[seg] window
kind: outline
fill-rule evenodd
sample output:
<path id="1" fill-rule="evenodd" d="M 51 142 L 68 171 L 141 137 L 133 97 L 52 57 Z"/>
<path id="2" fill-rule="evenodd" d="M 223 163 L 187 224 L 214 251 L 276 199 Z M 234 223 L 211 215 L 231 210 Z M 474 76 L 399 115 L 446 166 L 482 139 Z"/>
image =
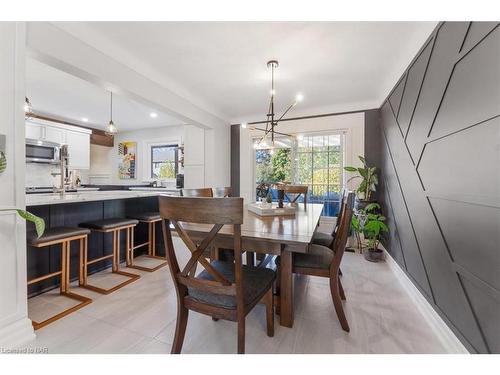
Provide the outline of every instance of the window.
<path id="1" fill-rule="evenodd" d="M 268 184 L 278 182 L 290 182 L 296 184 L 309 185 L 308 201 L 314 203 L 325 203 L 323 216 L 336 216 L 339 206 L 339 194 L 344 183 L 343 163 L 344 159 L 344 133 L 338 133 L 334 134 L 304 136 L 301 140 L 293 140 L 289 138 L 280 138 L 275 142 L 275 149 L 256 149 L 255 154 L 255 172 L 257 188 L 257 196 L 262 196 L 262 184 Z M 275 199 L 277 196 L 276 192 L 272 192 Z"/>
<path id="2" fill-rule="evenodd" d="M 178 172 L 178 144 L 172 145 L 157 145 L 151 146 L 151 156 L 150 177 L 153 179 L 175 179 Z"/>

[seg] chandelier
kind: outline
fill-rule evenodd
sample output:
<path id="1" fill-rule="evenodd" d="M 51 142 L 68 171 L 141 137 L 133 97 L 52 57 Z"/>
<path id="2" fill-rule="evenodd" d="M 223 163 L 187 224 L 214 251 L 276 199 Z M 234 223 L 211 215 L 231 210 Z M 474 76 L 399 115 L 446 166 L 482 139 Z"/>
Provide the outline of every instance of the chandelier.
<path id="1" fill-rule="evenodd" d="M 303 100 L 303 95 L 299 93 L 296 95 L 295 99 L 279 117 L 275 115 L 275 98 L 276 94 L 274 80 L 275 74 L 275 70 L 279 65 L 278 60 L 271 60 L 267 62 L 267 67 L 271 69 L 271 79 L 270 102 L 266 117 L 265 128 L 256 127 L 250 124 L 244 123 L 240 124 L 243 129 L 248 127 L 252 130 L 260 131 L 264 133 L 254 145 L 254 148 L 265 148 L 269 147 L 273 150 L 275 141 L 275 136 L 277 135 L 296 138 L 292 135 L 276 131 L 276 128 L 290 110 Z M 270 139 L 270 145 L 267 144 L 267 139 Z"/>
<path id="2" fill-rule="evenodd" d="M 117 128 L 113 121 L 113 92 L 110 92 L 110 120 L 106 128 L 105 133 L 110 136 L 117 134 Z"/>

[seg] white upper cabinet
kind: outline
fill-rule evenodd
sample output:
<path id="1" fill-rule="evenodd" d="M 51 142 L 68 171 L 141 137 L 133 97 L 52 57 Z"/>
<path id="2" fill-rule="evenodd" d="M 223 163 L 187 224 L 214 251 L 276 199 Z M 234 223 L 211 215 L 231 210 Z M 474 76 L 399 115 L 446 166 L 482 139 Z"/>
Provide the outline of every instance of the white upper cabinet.
<path id="1" fill-rule="evenodd" d="M 58 127 L 49 126 L 46 126 L 42 127 L 42 134 L 43 140 L 61 144 L 65 143 L 65 138 L 66 130 Z"/>
<path id="2" fill-rule="evenodd" d="M 66 144 L 68 145 L 69 159 L 69 167 L 76 169 L 90 169 L 90 134 L 80 132 L 72 131 L 66 131 Z"/>
<path id="3" fill-rule="evenodd" d="M 35 139 L 37 140 L 42 139 L 42 131 L 43 127 L 37 124 L 26 122 L 26 133 L 25 137 L 29 139 Z"/>
<path id="4" fill-rule="evenodd" d="M 31 119 L 26 122 L 26 138 L 48 141 L 68 145 L 69 157 L 69 166 L 74 169 L 90 169 L 90 138 L 91 130 L 74 126 L 66 125 L 43 120 Z"/>

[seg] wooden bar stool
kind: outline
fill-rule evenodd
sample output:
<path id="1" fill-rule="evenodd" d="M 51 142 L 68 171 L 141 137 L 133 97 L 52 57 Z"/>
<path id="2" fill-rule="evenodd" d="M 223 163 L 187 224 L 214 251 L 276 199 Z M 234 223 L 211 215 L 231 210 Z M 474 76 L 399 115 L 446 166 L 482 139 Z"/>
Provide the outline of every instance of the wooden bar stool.
<path id="1" fill-rule="evenodd" d="M 85 251 L 80 264 L 82 271 L 83 277 L 80 282 L 80 286 L 102 294 L 109 294 L 140 278 L 140 275 L 126 272 L 119 270 L 120 256 L 120 231 L 126 230 L 126 248 L 127 260 L 130 253 L 131 244 L 130 239 L 134 227 L 138 224 L 138 220 L 132 219 L 113 218 L 82 223 L 79 226 L 89 229 L 94 232 L 108 233 L 112 233 L 112 254 L 103 256 L 89 261 L 87 251 Z M 88 265 L 112 258 L 112 273 L 127 277 L 128 279 L 108 289 L 105 289 L 88 283 Z"/>
<path id="2" fill-rule="evenodd" d="M 55 245 L 61 245 L 61 270 L 50 274 L 29 280 L 27 284 L 28 286 L 50 278 L 60 276 L 60 294 L 69 298 L 81 302 L 76 305 L 57 314 L 41 322 L 31 321 L 35 330 L 39 329 L 79 309 L 87 305 L 93 301 L 89 298 L 69 291 L 70 277 L 70 247 L 71 241 L 80 240 L 80 259 L 86 251 L 87 241 L 87 237 L 91 230 L 82 228 L 60 227 L 54 227 L 46 230 L 42 236 L 38 238 L 34 233 L 29 233 L 27 241 L 30 246 L 40 248 Z M 82 279 L 81 267 L 80 269 L 79 278 Z"/>
<path id="3" fill-rule="evenodd" d="M 156 255 L 156 223 L 162 221 L 159 212 L 147 212 L 143 213 L 135 214 L 129 216 L 129 218 L 137 220 L 141 223 L 147 223 L 148 227 L 148 241 L 141 244 L 135 245 L 134 227 L 130 229 L 131 234 L 131 246 L 127 258 L 127 267 L 149 272 L 153 272 L 166 265 L 167 265 L 166 258 Z M 164 261 L 154 267 L 147 267 L 134 264 L 134 250 L 148 245 L 148 254 L 143 256 L 145 257 Z"/>

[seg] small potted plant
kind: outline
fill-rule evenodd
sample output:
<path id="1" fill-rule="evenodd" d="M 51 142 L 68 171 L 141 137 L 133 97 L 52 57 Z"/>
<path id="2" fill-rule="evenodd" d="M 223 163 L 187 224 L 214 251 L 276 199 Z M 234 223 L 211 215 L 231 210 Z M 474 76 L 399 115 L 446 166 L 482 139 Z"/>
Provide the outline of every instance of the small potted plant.
<path id="1" fill-rule="evenodd" d="M 343 169 L 349 172 L 357 173 L 357 175 L 351 177 L 347 182 L 357 178 L 363 179 L 356 190 L 358 200 L 357 205 L 357 209 L 363 209 L 369 204 L 374 202 L 372 199 L 372 193 L 376 191 L 376 187 L 378 184 L 378 177 L 376 173 L 376 167 L 372 167 L 368 166 L 364 157 L 358 155 L 358 157 L 363 164 L 363 167 L 359 167 L 347 166 Z"/>
<path id="2" fill-rule="evenodd" d="M 381 234 L 389 231 L 387 226 L 385 223 L 386 218 L 380 214 L 380 205 L 377 203 L 371 203 L 366 206 L 364 210 L 366 214 L 366 221 L 362 227 L 362 231 L 367 242 L 367 250 L 365 253 L 365 257 L 368 261 L 377 262 L 383 259 L 383 250 L 379 249 Z"/>
<path id="3" fill-rule="evenodd" d="M 265 199 L 265 203 L 262 204 L 263 207 L 270 208 L 272 207 L 272 195 L 271 191 L 269 191 Z"/>

